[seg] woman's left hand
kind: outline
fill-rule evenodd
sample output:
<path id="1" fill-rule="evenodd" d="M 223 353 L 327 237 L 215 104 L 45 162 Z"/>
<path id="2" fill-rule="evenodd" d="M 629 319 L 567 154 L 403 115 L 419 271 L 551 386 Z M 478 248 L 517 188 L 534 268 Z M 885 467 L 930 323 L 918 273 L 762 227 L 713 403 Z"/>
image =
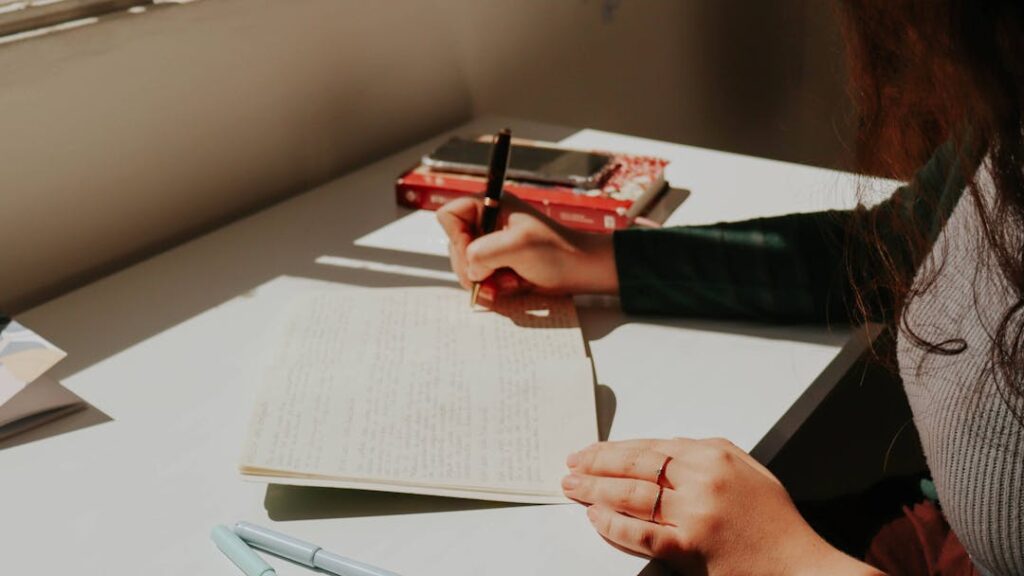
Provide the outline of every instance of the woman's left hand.
<path id="1" fill-rule="evenodd" d="M 834 574 L 880 574 L 831 547 L 804 521 L 781 484 L 768 470 L 733 444 L 721 439 L 675 439 L 671 440 L 641 440 L 598 443 L 572 455 L 566 460 L 571 472 L 562 482 L 565 495 L 590 506 L 586 514 L 598 532 L 613 544 L 633 553 L 661 560 L 680 572 L 712 575 L 829 573 Z"/>

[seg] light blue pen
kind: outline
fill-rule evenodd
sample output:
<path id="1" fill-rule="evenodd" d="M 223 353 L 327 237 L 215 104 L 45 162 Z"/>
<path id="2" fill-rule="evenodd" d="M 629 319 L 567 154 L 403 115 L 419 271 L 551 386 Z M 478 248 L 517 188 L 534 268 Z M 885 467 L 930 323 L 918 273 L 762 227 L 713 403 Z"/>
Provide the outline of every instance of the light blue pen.
<path id="1" fill-rule="evenodd" d="M 264 561 L 243 541 L 234 533 L 225 526 L 219 525 L 212 530 L 211 537 L 219 549 L 247 576 L 276 576 L 275 570 Z"/>
<path id="2" fill-rule="evenodd" d="M 312 568 L 316 568 L 340 576 L 399 576 L 392 572 L 378 568 L 325 551 L 321 547 L 286 535 L 278 532 L 245 522 L 238 522 L 234 527 L 234 532 L 249 545 Z"/>

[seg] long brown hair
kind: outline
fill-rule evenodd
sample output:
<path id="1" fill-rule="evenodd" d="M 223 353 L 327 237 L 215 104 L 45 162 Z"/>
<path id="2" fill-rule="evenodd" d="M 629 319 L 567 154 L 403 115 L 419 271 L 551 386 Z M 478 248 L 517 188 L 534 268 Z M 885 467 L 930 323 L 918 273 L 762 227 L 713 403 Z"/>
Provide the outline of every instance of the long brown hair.
<path id="1" fill-rule="evenodd" d="M 1001 319 L 992 341 L 991 366 L 998 391 L 1024 426 L 1024 188 L 1024 146 L 1022 116 L 1024 105 L 1024 1 L 1008 0 L 841 0 L 852 95 L 858 110 L 857 160 L 862 170 L 874 174 L 908 180 L 944 142 L 955 151 L 959 171 L 965 174 L 965 193 L 974 196 L 981 223 L 979 232 L 993 249 L 996 265 L 1013 291 L 1014 302 Z M 877 256 L 872 269 L 880 271 L 870 288 L 861 287 L 859 305 L 866 315 L 868 299 L 883 293 L 893 303 L 886 317 L 908 339 L 932 354 L 958 354 L 967 348 L 965 340 L 955 337 L 937 343 L 920 337 L 906 321 L 906 311 L 916 297 L 928 289 L 943 264 L 932 270 L 929 278 L 918 277 L 877 237 Z M 871 236 L 879 229 L 894 230 L 907 242 L 914 264 L 919 266 L 934 240 L 914 219 L 900 214 L 887 214 L 888 222 L 866 221 L 859 233 Z M 977 177 L 971 177 L 983 156 L 995 188 L 995 200 L 981 201 Z"/>

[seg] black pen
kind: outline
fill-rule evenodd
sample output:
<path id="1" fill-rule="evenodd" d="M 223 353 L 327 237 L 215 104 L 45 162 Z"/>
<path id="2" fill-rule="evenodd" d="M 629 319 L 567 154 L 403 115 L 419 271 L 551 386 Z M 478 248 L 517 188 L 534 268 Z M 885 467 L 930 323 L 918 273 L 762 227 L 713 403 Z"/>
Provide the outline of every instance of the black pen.
<path id="1" fill-rule="evenodd" d="M 484 205 L 479 226 L 480 235 L 484 235 L 494 231 L 497 223 L 504 183 L 511 151 L 511 134 L 510 129 L 504 128 L 496 136 L 492 147 L 485 193 L 483 201 Z M 475 307 L 481 284 L 477 281 L 473 286 L 471 297 L 471 307 Z"/>

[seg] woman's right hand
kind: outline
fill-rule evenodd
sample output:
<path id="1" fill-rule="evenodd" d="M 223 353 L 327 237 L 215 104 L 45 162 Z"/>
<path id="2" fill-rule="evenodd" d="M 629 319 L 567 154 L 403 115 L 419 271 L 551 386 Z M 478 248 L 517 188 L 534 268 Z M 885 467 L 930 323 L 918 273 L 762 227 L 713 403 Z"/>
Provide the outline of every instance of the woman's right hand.
<path id="1" fill-rule="evenodd" d="M 470 288 L 474 282 L 481 282 L 480 297 L 492 301 L 499 295 L 532 291 L 555 294 L 592 293 L 618 293 L 618 283 L 611 235 L 575 231 L 559 224 L 507 192 L 502 196 L 498 230 L 479 237 L 478 225 L 483 208 L 483 202 L 476 198 L 462 198 L 451 201 L 438 210 L 437 217 L 449 238 L 452 267 L 463 287 Z"/>

